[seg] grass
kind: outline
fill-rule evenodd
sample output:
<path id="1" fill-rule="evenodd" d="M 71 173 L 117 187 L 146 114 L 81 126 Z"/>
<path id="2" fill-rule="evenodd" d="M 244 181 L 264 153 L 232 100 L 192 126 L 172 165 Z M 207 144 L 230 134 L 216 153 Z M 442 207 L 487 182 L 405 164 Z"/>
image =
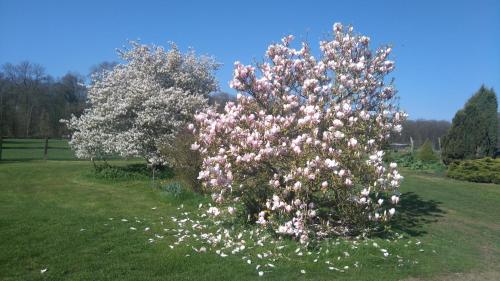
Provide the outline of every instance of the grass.
<path id="1" fill-rule="evenodd" d="M 161 233 L 161 228 L 174 226 L 168 217 L 177 215 L 184 210 L 195 210 L 199 202 L 207 199 L 191 192 L 178 197 L 151 187 L 151 181 L 142 178 L 118 181 L 90 178 L 92 164 L 82 161 L 10 161 L 0 163 L 0 280 L 249 280 L 258 279 L 254 265 L 248 265 L 238 256 L 219 257 L 214 253 L 195 254 L 190 247 L 168 248 L 176 239 L 168 235 L 154 243 L 147 242 L 153 233 Z M 406 178 L 402 187 L 403 195 L 398 219 L 393 226 L 396 231 L 405 235 L 404 239 L 391 243 L 380 237 L 373 240 L 393 253 L 388 259 L 384 259 L 378 250 L 371 247 L 352 248 L 351 241 L 342 241 L 330 254 L 335 261 L 345 251 L 350 251 L 350 257 L 342 257 L 341 263 L 350 265 L 352 269 L 342 273 L 325 270 L 325 263 L 314 263 L 306 258 L 281 262 L 276 269 L 259 278 L 269 280 L 441 280 L 500 280 L 500 185 L 468 183 L 452 180 L 443 177 L 411 171 L 402 171 Z M 396 253 L 405 259 L 400 267 L 395 260 Z M 113 165 L 124 165 L 130 162 L 113 161 Z M 143 231 L 145 227 L 152 227 L 150 232 Z M 355 261 L 359 262 L 359 268 L 352 266 Z M 308 274 L 299 273 L 303 267 Z M 49 269 L 43 274 L 39 271 L 45 268 Z M 130 231 L 132 225 L 138 231 Z M 181 203 L 185 209 L 178 210 Z M 417 241 L 421 241 L 421 246 L 416 246 Z"/>
<path id="2" fill-rule="evenodd" d="M 2 160 L 12 161 L 29 160 L 43 160 L 44 154 L 45 139 L 3 139 L 2 150 Z M 54 139 L 49 139 L 47 158 L 49 160 L 75 160 L 75 157 L 68 144 L 68 140 Z"/>

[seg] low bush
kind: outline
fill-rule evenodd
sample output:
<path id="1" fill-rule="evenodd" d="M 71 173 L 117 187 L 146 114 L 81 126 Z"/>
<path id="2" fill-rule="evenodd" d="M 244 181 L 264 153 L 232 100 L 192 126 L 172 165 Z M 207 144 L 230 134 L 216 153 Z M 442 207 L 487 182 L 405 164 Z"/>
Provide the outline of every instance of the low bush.
<path id="1" fill-rule="evenodd" d="M 97 164 L 94 166 L 93 175 L 95 178 L 107 180 L 146 180 L 152 178 L 153 174 L 151 168 L 145 164 L 131 164 L 123 166 L 110 165 L 110 164 L 106 162 L 102 164 Z M 155 170 L 155 178 L 160 179 L 164 179 L 173 177 L 173 172 L 170 168 L 166 167 L 162 167 Z"/>
<path id="2" fill-rule="evenodd" d="M 469 181 L 473 182 L 492 183 L 500 184 L 500 159 L 493 159 L 488 157 L 488 158 L 477 159 L 473 160 L 466 160 L 458 162 L 454 162 L 450 164 L 448 169 L 447 176 L 455 179 Z"/>
<path id="3" fill-rule="evenodd" d="M 422 146 L 419 149 L 416 155 L 417 160 L 424 162 L 438 161 L 439 159 L 435 152 L 434 151 L 432 146 L 432 142 L 428 140 L 426 140 Z"/>
<path id="4" fill-rule="evenodd" d="M 157 181 L 158 185 L 155 185 L 155 189 L 158 190 L 160 195 L 166 198 L 171 202 L 178 205 L 182 208 L 183 205 L 198 206 L 201 204 L 205 204 L 211 201 L 209 197 L 199 194 L 199 192 L 193 191 L 189 185 L 183 181 L 179 181 L 177 177 L 169 179 Z"/>
<path id="5" fill-rule="evenodd" d="M 177 182 L 173 182 L 161 185 L 160 186 L 160 190 L 170 195 L 175 197 L 179 197 L 183 192 L 183 188 L 181 184 Z"/>
<path id="6" fill-rule="evenodd" d="M 412 170 L 427 171 L 441 172 L 446 170 L 446 166 L 438 160 L 429 160 L 425 161 L 418 159 L 418 156 L 410 152 L 403 153 L 395 152 L 387 152 L 384 159 L 387 163 L 391 162 L 395 162 L 400 167 L 408 168 Z"/>
<path id="7" fill-rule="evenodd" d="M 191 145 L 195 140 L 194 135 L 188 131 L 181 131 L 176 136 L 175 140 L 170 143 L 172 144 L 163 146 L 160 150 L 162 158 L 166 160 L 168 164 L 172 167 L 173 171 L 178 178 L 188 185 L 191 190 L 199 192 L 201 191 L 200 183 L 198 179 L 197 180 L 200 170 L 202 160 L 199 152 L 191 149 Z"/>

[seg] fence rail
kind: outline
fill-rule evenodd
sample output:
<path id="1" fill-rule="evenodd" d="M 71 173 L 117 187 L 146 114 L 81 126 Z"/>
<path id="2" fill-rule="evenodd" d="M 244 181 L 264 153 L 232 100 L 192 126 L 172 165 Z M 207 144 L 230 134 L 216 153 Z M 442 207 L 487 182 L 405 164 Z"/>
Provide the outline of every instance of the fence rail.
<path id="1" fill-rule="evenodd" d="M 70 148 L 67 140 L 63 139 L 51 139 L 47 138 L 43 139 L 13 139 L 0 137 L 0 160 L 7 161 L 34 160 L 72 160 L 76 159 L 73 152 Z"/>

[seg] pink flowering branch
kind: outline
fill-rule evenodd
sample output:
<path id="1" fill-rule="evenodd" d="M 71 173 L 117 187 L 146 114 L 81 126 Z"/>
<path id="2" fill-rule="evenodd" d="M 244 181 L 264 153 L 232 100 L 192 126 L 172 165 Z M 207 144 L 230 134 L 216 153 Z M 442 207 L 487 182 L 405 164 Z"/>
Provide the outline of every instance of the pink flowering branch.
<path id="1" fill-rule="evenodd" d="M 293 36 L 287 36 L 279 43 L 270 45 L 266 53 L 267 61 L 255 67 L 236 62 L 231 87 L 239 92 L 236 103 L 227 103 L 223 114 L 210 110 L 196 114 L 196 125 L 189 125 L 198 138 L 192 148 L 200 151 L 204 160 L 199 177 L 205 187 L 213 192 L 215 202 L 232 209 L 231 214 L 224 212 L 220 214 L 234 215 L 238 209 L 249 214 L 254 222 L 271 227 L 279 233 L 296 237 L 304 242 L 314 236 L 322 237 L 332 234 L 346 235 L 366 230 L 373 224 L 388 220 L 395 212 L 394 205 L 398 203 L 398 189 L 401 179 L 395 163 L 385 168 L 382 159 L 383 155 L 382 146 L 393 132 L 399 132 L 407 114 L 399 111 L 394 101 L 396 92 L 391 82 L 387 83 L 384 78 L 394 69 L 394 63 L 388 59 L 391 48 L 385 47 L 373 52 L 369 48 L 370 38 L 353 33 L 352 27 L 346 28 L 339 24 L 333 26 L 334 39 L 320 42 L 321 57 L 315 59 L 306 43 L 298 50 L 291 47 Z M 382 200 L 391 196 L 391 200 Z"/>

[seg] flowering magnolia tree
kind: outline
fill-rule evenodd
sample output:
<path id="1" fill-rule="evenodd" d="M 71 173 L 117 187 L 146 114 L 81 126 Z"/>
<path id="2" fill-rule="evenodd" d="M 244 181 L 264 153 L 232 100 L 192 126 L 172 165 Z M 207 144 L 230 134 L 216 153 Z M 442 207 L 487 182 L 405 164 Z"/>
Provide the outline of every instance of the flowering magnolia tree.
<path id="1" fill-rule="evenodd" d="M 217 89 L 217 83 L 214 77 L 214 72 L 218 66 L 213 59 L 205 57 L 197 57 L 193 51 L 183 54 L 174 45 L 167 51 L 161 47 L 144 45 L 131 41 L 131 49 L 118 52 L 124 63 L 116 66 L 110 71 L 102 73 L 93 82 L 88 91 L 88 102 L 90 106 L 80 118 L 73 117 L 65 122 L 73 133 L 70 143 L 79 158 L 92 158 L 105 156 L 111 154 L 118 154 L 124 157 L 135 156 L 143 157 L 153 164 L 162 164 L 164 160 L 159 150 L 163 146 L 170 144 L 180 128 L 185 128 L 186 122 L 192 119 L 195 112 L 206 107 L 209 93 Z"/>
<path id="2" fill-rule="evenodd" d="M 239 92 L 236 103 L 227 103 L 224 113 L 218 113 L 210 109 L 195 116 L 196 122 L 188 126 L 197 135 L 197 142 L 192 145 L 192 149 L 199 150 L 203 158 L 202 171 L 198 174 L 204 186 L 213 192 L 213 199 L 220 205 L 210 208 L 209 213 L 216 215 L 231 215 L 244 214 L 257 223 L 270 228 L 278 233 L 291 236 L 305 242 L 312 238 L 319 238 L 331 235 L 351 235 L 370 230 L 377 223 L 387 221 L 395 212 L 394 205 L 399 202 L 398 189 L 402 178 L 395 163 L 384 167 L 382 146 L 393 132 L 399 132 L 406 114 L 398 111 L 395 101 L 395 88 L 384 79 L 394 68 L 394 62 L 388 59 L 391 47 L 383 47 L 374 52 L 369 49 L 369 37 L 354 34 L 352 27 L 346 28 L 337 23 L 333 27 L 334 39 L 320 42 L 321 57 L 314 57 L 308 45 L 303 43 L 301 49 L 291 48 L 292 36 L 285 37 L 281 43 L 270 45 L 266 53 L 267 61 L 256 66 L 246 66 L 236 62 L 231 87 Z"/>

